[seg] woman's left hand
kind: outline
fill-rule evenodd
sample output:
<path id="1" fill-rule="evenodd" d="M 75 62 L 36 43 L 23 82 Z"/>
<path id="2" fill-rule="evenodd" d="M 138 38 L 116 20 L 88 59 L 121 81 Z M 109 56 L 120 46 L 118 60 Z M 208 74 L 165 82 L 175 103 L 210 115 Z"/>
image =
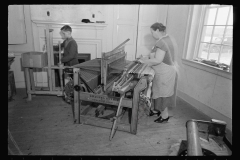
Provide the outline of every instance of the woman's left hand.
<path id="1" fill-rule="evenodd" d="M 144 62 L 143 58 L 140 58 L 139 60 L 138 58 L 138 62 L 143 63 L 144 63 Z"/>

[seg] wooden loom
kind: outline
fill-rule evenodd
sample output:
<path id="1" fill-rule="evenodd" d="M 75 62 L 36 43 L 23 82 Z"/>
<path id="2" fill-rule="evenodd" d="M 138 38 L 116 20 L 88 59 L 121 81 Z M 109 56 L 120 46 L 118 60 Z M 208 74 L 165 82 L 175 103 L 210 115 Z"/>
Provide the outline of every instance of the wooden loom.
<path id="1" fill-rule="evenodd" d="M 116 130 L 119 130 L 132 133 L 133 134 L 137 134 L 138 112 L 140 98 L 140 94 L 148 87 L 149 78 L 147 74 L 142 74 L 142 72 L 147 66 L 136 62 L 125 61 L 126 55 L 124 48 L 126 43 L 129 39 L 128 39 L 113 50 L 106 53 L 102 53 L 102 57 L 100 60 L 98 59 L 91 60 L 78 65 L 75 65 L 73 69 L 74 73 L 74 116 L 74 123 L 80 123 L 107 128 L 111 129 L 110 140 L 112 139 Z M 93 103 L 100 103 L 95 112 L 99 109 L 103 111 L 104 105 L 109 105 L 117 107 L 116 115 L 109 119 L 103 119 L 96 117 L 88 115 L 87 114 L 93 107 L 89 105 L 83 110 L 81 112 L 81 101 L 95 102 Z M 90 89 L 92 84 L 97 84 L 95 83 L 90 83 L 90 78 L 84 78 L 85 72 L 89 73 L 90 69 L 97 71 L 99 71 L 96 66 L 99 66 L 99 61 L 101 62 L 100 69 L 101 73 L 100 77 L 101 83 L 95 88 Z M 131 120 L 130 124 L 120 124 L 123 114 L 123 108 L 127 108 L 131 110 Z M 81 90 L 80 81 L 85 81 L 89 88 L 91 92 L 84 92 Z M 132 89 L 133 93 L 131 98 L 126 98 L 125 93 Z M 120 95 L 116 97 L 116 93 L 119 93 Z M 119 74 L 119 69 L 121 71 Z"/>
<path id="2" fill-rule="evenodd" d="M 27 100 L 30 101 L 32 100 L 32 95 L 38 94 L 51 95 L 63 96 L 63 80 L 61 75 L 63 74 L 63 69 L 67 68 L 71 68 L 73 67 L 64 66 L 61 63 L 61 55 L 60 42 L 58 43 L 59 47 L 59 53 L 58 51 L 59 57 L 59 62 L 60 62 L 58 66 L 54 65 L 54 55 L 52 37 L 52 32 L 53 30 L 50 25 L 47 25 L 45 31 L 46 31 L 47 51 L 47 66 L 42 68 L 42 69 L 47 71 L 48 87 L 36 87 L 34 83 L 33 68 L 35 67 L 29 68 L 31 67 L 25 67 L 24 70 L 26 78 L 27 96 Z M 56 87 L 55 80 L 55 74 L 54 70 L 57 70 L 55 69 L 59 70 L 60 80 L 60 87 Z"/>

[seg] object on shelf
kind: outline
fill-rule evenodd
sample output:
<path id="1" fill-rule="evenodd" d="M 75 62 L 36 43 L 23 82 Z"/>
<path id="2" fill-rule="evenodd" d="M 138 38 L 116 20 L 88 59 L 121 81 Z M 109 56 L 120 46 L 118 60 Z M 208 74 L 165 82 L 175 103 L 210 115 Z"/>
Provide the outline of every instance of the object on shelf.
<path id="1" fill-rule="evenodd" d="M 194 61 L 201 62 L 203 60 L 200 58 L 197 58 L 193 59 Z"/>
<path id="2" fill-rule="evenodd" d="M 105 23 L 105 21 L 96 21 L 96 23 Z"/>
<path id="3" fill-rule="evenodd" d="M 210 65 L 216 67 L 220 68 L 226 71 L 229 71 L 229 65 L 222 63 L 217 63 L 216 60 L 206 60 L 199 58 L 194 58 L 196 59 L 192 59 L 195 61 Z"/>
<path id="4" fill-rule="evenodd" d="M 21 55 L 22 59 L 22 65 L 23 67 L 36 68 L 42 68 L 47 66 L 47 53 L 40 52 L 36 52 L 34 51 L 32 52 L 28 52 L 24 53 Z"/>
<path id="5" fill-rule="evenodd" d="M 94 23 L 92 22 L 88 19 L 82 19 L 82 22 L 87 23 Z"/>
<path id="6" fill-rule="evenodd" d="M 217 61 L 209 60 L 202 60 L 201 62 L 212 66 L 219 67 L 217 63 L 215 62 Z"/>
<path id="7" fill-rule="evenodd" d="M 224 70 L 228 71 L 230 69 L 229 66 L 229 65 L 223 63 L 219 63 L 219 67 L 223 69 Z"/>

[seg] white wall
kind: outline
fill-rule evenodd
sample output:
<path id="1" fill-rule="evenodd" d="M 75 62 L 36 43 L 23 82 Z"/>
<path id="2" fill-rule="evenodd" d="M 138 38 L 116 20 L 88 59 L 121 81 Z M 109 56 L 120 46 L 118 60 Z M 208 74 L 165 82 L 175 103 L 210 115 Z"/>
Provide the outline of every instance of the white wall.
<path id="1" fill-rule="evenodd" d="M 8 51 L 9 53 L 13 53 L 15 54 L 15 58 L 13 64 L 12 62 L 11 68 L 10 70 L 14 71 L 14 76 L 15 80 L 16 88 L 25 88 L 25 81 L 23 69 L 21 63 L 21 54 L 25 52 L 34 51 L 33 36 L 32 31 L 31 20 L 30 9 L 29 5 L 24 5 L 24 11 L 26 28 L 27 42 L 26 44 L 12 45 L 8 45 Z"/>
<path id="2" fill-rule="evenodd" d="M 196 108 L 207 115 L 212 118 L 223 120 L 227 122 L 227 128 L 232 129 L 232 80 L 193 67 L 182 63 L 182 59 L 184 43 L 186 29 L 187 25 L 188 12 L 190 5 L 170 5 L 168 10 L 167 27 L 167 32 L 175 37 L 178 44 L 179 50 L 178 61 L 180 68 L 179 67 L 180 74 L 178 84 L 178 96 L 182 98 L 191 104 Z"/>
<path id="3" fill-rule="evenodd" d="M 107 5 L 105 8 L 105 14 L 106 12 L 105 18 L 107 26 L 106 29 L 107 33 L 106 31 L 107 35 L 106 34 L 107 38 L 107 51 L 111 51 L 112 49 L 116 47 L 117 46 L 113 46 L 113 32 L 114 22 L 113 20 L 114 16 L 113 12 L 114 14 L 114 5 Z"/>
<path id="4" fill-rule="evenodd" d="M 106 5 L 30 5 L 31 11 L 31 16 L 33 20 L 53 21 L 55 21 L 65 23 L 81 23 L 82 19 L 89 19 L 92 21 L 105 21 L 105 14 L 106 16 L 105 9 Z M 94 14 L 96 18 L 92 18 L 92 14 Z M 48 17 L 47 12 L 50 12 L 49 16 Z"/>

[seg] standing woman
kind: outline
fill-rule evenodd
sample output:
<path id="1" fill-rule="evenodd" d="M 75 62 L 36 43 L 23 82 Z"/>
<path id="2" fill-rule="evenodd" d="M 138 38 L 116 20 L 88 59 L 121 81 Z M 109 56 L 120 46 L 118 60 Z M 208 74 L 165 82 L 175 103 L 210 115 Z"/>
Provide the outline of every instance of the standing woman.
<path id="1" fill-rule="evenodd" d="M 159 116 L 154 122 L 158 123 L 167 122 L 169 118 L 168 111 L 168 107 L 176 107 L 176 92 L 178 75 L 177 70 L 177 61 L 178 47 L 176 42 L 174 38 L 166 33 L 166 28 L 163 24 L 159 23 L 154 23 L 151 27 L 151 32 L 153 37 L 157 40 L 148 58 L 141 58 L 138 60 L 142 63 L 145 63 L 152 67 L 155 71 L 155 75 L 153 80 L 152 91 L 152 97 L 154 101 L 154 108 L 158 113 L 150 112 L 150 116 L 156 114 Z"/>

